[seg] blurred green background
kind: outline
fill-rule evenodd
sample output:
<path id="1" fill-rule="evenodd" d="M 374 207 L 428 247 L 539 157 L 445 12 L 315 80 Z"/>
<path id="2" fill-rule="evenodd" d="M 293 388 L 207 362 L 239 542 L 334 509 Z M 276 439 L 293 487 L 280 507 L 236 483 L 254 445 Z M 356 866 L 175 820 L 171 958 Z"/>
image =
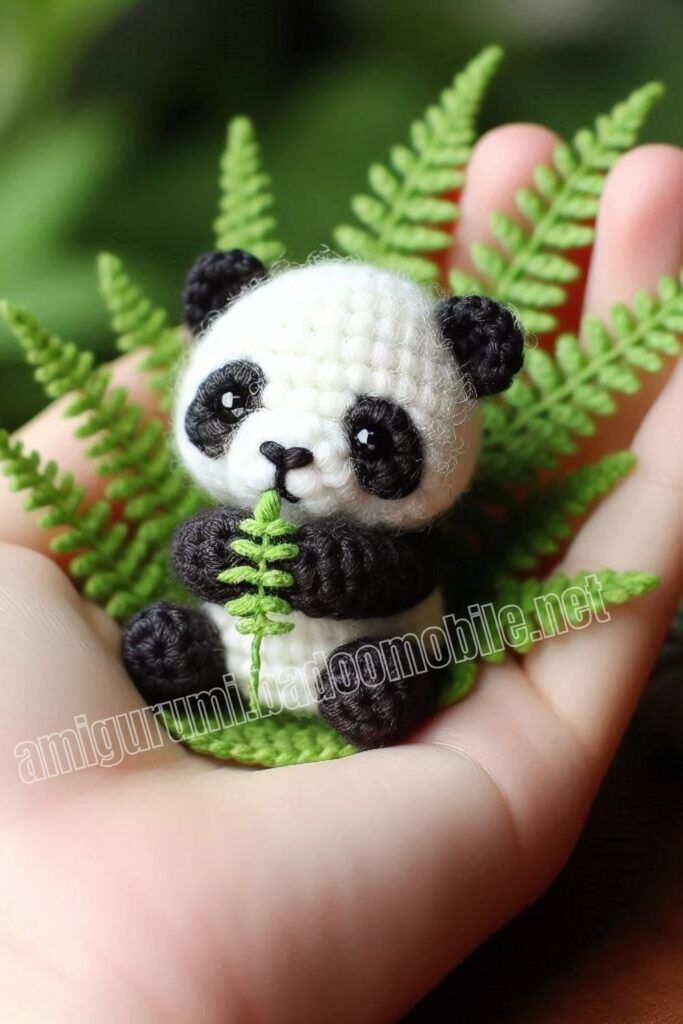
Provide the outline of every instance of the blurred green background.
<path id="1" fill-rule="evenodd" d="M 27 305 L 53 329 L 107 355 L 111 344 L 95 285 L 93 253 L 105 247 L 120 254 L 152 295 L 175 311 L 183 272 L 198 253 L 212 246 L 210 225 L 215 211 L 217 162 L 227 117 L 242 111 L 254 116 L 275 183 L 282 237 L 294 259 L 330 240 L 330 228 L 347 214 L 349 195 L 363 186 L 366 165 L 404 134 L 408 123 L 479 47 L 499 40 L 509 53 L 486 108 L 482 127 L 508 120 L 542 121 L 567 134 L 647 78 L 662 77 L 670 90 L 649 124 L 646 138 L 680 142 L 683 5 L 677 0 L 620 0 L 221 0 L 0 0 L 0 294 Z M 0 329 L 0 423 L 13 428 L 43 403 L 5 328 Z"/>

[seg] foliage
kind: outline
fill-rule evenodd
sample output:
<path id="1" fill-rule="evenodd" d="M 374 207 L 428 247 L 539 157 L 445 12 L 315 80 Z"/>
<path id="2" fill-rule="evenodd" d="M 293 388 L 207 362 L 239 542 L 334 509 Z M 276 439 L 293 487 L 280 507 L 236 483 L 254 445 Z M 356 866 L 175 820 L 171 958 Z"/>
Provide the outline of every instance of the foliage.
<path id="1" fill-rule="evenodd" d="M 664 278 L 659 283 L 656 297 L 640 291 L 635 297 L 632 310 L 622 304 L 615 305 L 610 313 L 612 331 L 595 316 L 587 320 L 584 346 L 574 334 L 563 334 L 557 339 L 552 355 L 540 348 L 527 351 L 524 369 L 507 392 L 487 402 L 484 408 L 484 441 L 479 473 L 481 478 L 529 482 L 538 470 L 554 467 L 559 458 L 575 451 L 579 439 L 596 433 L 596 418 L 612 415 L 618 407 L 614 396 L 634 394 L 639 388 L 638 371 L 655 372 L 662 367 L 662 355 L 673 356 L 681 350 L 677 335 L 683 328 L 683 279 Z"/>
<path id="2" fill-rule="evenodd" d="M 217 579 L 228 584 L 248 584 L 254 591 L 227 602 L 226 610 L 237 619 L 236 626 L 239 633 L 253 635 L 250 680 L 250 700 L 252 709 L 257 711 L 261 661 L 261 645 L 264 637 L 282 635 L 293 630 L 293 622 L 270 618 L 270 614 L 289 615 L 292 611 L 291 605 L 281 596 L 272 592 L 290 587 L 295 581 L 291 574 L 271 564 L 295 557 L 298 552 L 297 543 L 280 540 L 296 534 L 296 526 L 280 517 L 280 498 L 275 490 L 269 490 L 262 494 L 251 517 L 240 522 L 240 530 L 245 536 L 232 541 L 230 546 L 235 553 L 246 559 L 247 563 L 232 567 L 222 572 Z"/>
<path id="3" fill-rule="evenodd" d="M 368 179 L 373 195 L 356 195 L 352 201 L 352 210 L 363 227 L 341 226 L 335 231 L 335 238 L 342 251 L 358 258 L 411 276 L 421 283 L 433 283 L 438 277 L 438 264 L 423 254 L 440 252 L 452 245 L 452 226 L 459 209 L 448 196 L 463 184 L 464 171 L 475 136 L 475 121 L 487 88 L 502 58 L 500 47 L 488 47 L 472 60 L 441 95 L 438 104 L 428 108 L 423 118 L 411 126 L 411 147 L 395 146 L 390 153 L 391 170 L 378 162 L 370 167 Z"/>
<path id="4" fill-rule="evenodd" d="M 254 254 L 267 266 L 282 254 L 283 248 L 281 243 L 271 236 L 277 224 L 270 212 L 273 202 L 270 177 L 262 171 L 259 148 L 251 121 L 243 115 L 233 119 L 228 125 L 226 145 L 220 163 L 220 188 L 219 215 L 215 222 L 216 244 L 219 249 L 242 248 Z"/>
<path id="5" fill-rule="evenodd" d="M 658 584 L 657 578 L 651 574 L 637 571 L 617 572 L 609 568 L 595 572 L 582 571 L 572 578 L 560 572 L 546 579 L 507 580 L 505 586 L 498 591 L 496 607 L 503 632 L 503 640 L 518 653 L 524 653 L 540 641 L 588 624 L 593 616 L 604 614 L 607 607 L 622 604 L 655 588 Z M 504 659 L 504 652 L 495 652 L 484 657 L 494 663 Z M 573 592 L 578 598 L 577 590 L 583 592 L 576 603 L 567 599 Z M 508 621 L 503 614 L 507 607 L 515 610 Z"/>
<path id="6" fill-rule="evenodd" d="M 117 334 L 116 345 L 118 352 L 125 353 L 142 349 L 145 357 L 140 364 L 141 371 L 152 374 L 148 385 L 159 394 L 160 407 L 169 409 L 177 369 L 183 349 L 182 329 L 168 326 L 168 315 L 166 311 L 154 305 L 127 273 L 121 260 L 110 253 L 101 253 L 98 259 L 98 275 L 100 290 L 110 316 L 112 330 Z"/>
<path id="7" fill-rule="evenodd" d="M 55 461 L 42 466 L 38 452 L 26 453 L 21 442 L 11 440 L 6 431 L 0 431 L 0 462 L 13 490 L 30 492 L 25 505 L 28 511 L 46 510 L 40 524 L 47 529 L 60 531 L 51 539 L 51 549 L 60 554 L 74 554 L 69 563 L 69 572 L 80 584 L 85 594 L 101 605 L 116 619 L 128 616 L 160 595 L 173 596 L 174 588 L 167 583 L 167 551 L 161 552 L 142 537 L 131 538 L 128 526 L 121 522 L 114 522 L 110 503 L 103 499 L 88 505 L 84 502 L 85 490 L 75 482 L 72 475 L 60 473 Z"/>
<path id="8" fill-rule="evenodd" d="M 484 279 L 478 280 L 458 270 L 451 272 L 450 281 L 453 293 L 483 293 L 515 306 L 527 329 L 533 332 L 551 331 L 558 323 L 549 310 L 562 305 L 566 298 L 565 285 L 579 276 L 579 268 L 563 253 L 591 245 L 594 233 L 591 222 L 595 217 L 606 174 L 622 153 L 633 145 L 650 110 L 664 90 L 659 83 L 650 83 L 635 91 L 608 114 L 598 118 L 593 129 L 583 129 L 577 132 L 572 143 L 561 142 L 556 146 L 552 165 L 539 165 L 534 172 L 534 187 L 520 189 L 516 196 L 516 207 L 524 223 L 502 212 L 494 213 L 489 224 L 500 249 L 478 242 L 471 247 L 472 260 Z"/>
<path id="9" fill-rule="evenodd" d="M 603 571 L 578 576 L 528 577 L 572 535 L 577 517 L 619 481 L 634 463 L 629 453 L 618 453 L 549 482 L 539 476 L 596 429 L 596 418 L 616 411 L 615 395 L 633 393 L 640 373 L 659 370 L 663 356 L 678 352 L 677 333 L 683 329 L 683 289 L 680 281 L 663 280 L 656 296 L 637 294 L 632 310 L 617 305 L 608 326 L 593 318 L 587 323 L 585 348 L 573 334 L 560 336 L 552 353 L 530 349 L 524 370 L 508 393 L 485 401 L 483 450 L 477 477 L 448 530 L 451 550 L 444 581 L 451 608 L 468 595 L 521 607 L 530 645 L 548 625 L 539 595 L 560 596 L 568 586 L 587 586 L 595 576 L 605 604 L 617 604 L 647 591 L 656 583 L 647 573 Z M 176 462 L 160 417 L 144 415 L 90 353 L 46 330 L 27 311 L 5 303 L 4 314 L 48 397 L 67 396 L 65 414 L 77 418 L 76 434 L 93 439 L 87 452 L 107 479 L 105 498 L 88 505 L 83 489 L 68 475 L 0 432 L 0 457 L 15 489 L 28 492 L 28 507 L 43 510 L 43 524 L 54 531 L 52 549 L 67 556 L 68 569 L 87 594 L 120 619 L 153 600 L 176 593 L 166 571 L 172 529 L 207 502 Z M 660 87 L 648 85 L 597 123 L 594 131 L 578 133 L 572 146 L 559 145 L 553 167 L 536 169 L 536 189 L 518 195 L 518 207 L 531 225 L 528 230 L 497 214 L 494 231 L 509 255 L 480 247 L 471 254 L 488 283 L 453 276 L 453 286 L 482 289 L 517 304 L 529 327 L 549 329 L 548 309 L 564 301 L 563 285 L 577 275 L 566 252 L 593 239 L 590 225 L 607 168 L 633 140 Z M 369 178 L 374 195 L 354 200 L 363 228 L 343 228 L 337 238 L 350 253 L 411 274 L 428 283 L 436 278 L 434 254 L 451 242 L 443 225 L 458 213 L 447 193 L 458 186 L 474 135 L 473 119 L 501 54 L 493 47 L 474 60 L 413 129 L 413 147 L 392 150 L 392 169 L 375 166 Z M 291 607 L 281 594 L 294 580 L 276 564 L 296 554 L 295 527 L 281 518 L 277 494 L 266 491 L 231 547 L 245 562 L 222 572 L 219 579 L 253 588 L 226 606 L 241 632 L 252 636 L 251 705 L 257 713 L 261 645 L 264 637 L 289 632 Z M 221 199 L 216 227 L 219 246 L 246 246 L 270 263 L 283 248 L 273 237 L 272 199 L 251 123 L 242 117 L 231 122 L 221 168 Z M 120 352 L 140 351 L 150 386 L 168 397 L 183 348 L 183 334 L 137 285 L 118 258 L 104 253 L 98 263 L 100 283 Z M 190 723 L 170 724 L 193 748 L 251 763 L 279 764 L 341 756 L 353 751 L 318 718 L 281 716 L 272 719 L 257 717 L 219 733 L 199 733 Z M 462 698 L 476 682 L 477 662 L 456 663 L 443 683 L 441 704 Z M 510 629 L 508 645 L 521 649 Z"/>

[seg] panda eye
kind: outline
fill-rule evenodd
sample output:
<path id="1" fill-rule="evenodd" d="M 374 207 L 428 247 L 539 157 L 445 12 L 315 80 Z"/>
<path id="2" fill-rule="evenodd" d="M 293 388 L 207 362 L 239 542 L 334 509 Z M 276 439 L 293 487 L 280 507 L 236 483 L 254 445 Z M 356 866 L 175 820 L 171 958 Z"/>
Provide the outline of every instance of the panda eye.
<path id="1" fill-rule="evenodd" d="M 210 374 L 201 384 L 185 415 L 185 430 L 190 442 L 211 458 L 220 457 L 225 451 L 228 440 L 233 429 L 261 404 L 261 396 L 265 382 L 261 368 L 252 362 L 241 360 L 229 363 Z"/>
<path id="2" fill-rule="evenodd" d="M 351 452 L 351 457 L 357 479 L 364 490 L 377 496 L 389 500 L 405 497 L 417 487 L 422 473 L 422 446 L 418 432 L 410 417 L 404 409 L 388 400 L 361 395 L 347 413 L 344 421 Z"/>
<path id="3" fill-rule="evenodd" d="M 229 425 L 232 425 L 245 415 L 247 410 L 248 396 L 238 385 L 234 385 L 227 390 L 221 393 L 217 414 L 222 421 Z"/>
<path id="4" fill-rule="evenodd" d="M 395 449 L 392 437 L 388 429 L 382 423 L 373 423 L 371 419 L 365 423 L 361 423 L 356 429 L 351 439 L 351 445 L 354 456 L 361 459 L 372 461 L 389 458 L 393 453 Z"/>

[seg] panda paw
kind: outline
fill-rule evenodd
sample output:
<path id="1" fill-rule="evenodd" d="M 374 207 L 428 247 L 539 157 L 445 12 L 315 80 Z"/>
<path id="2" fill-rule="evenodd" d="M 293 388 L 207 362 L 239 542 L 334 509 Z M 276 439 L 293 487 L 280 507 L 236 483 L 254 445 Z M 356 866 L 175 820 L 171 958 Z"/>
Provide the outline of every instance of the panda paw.
<path id="1" fill-rule="evenodd" d="M 124 630 L 122 638 L 122 658 L 132 680 L 147 703 L 151 705 L 170 700 L 189 697 L 223 685 L 222 677 L 226 671 L 225 658 L 217 629 L 207 617 L 196 609 L 161 601 L 141 611 L 131 618 Z"/>
<path id="2" fill-rule="evenodd" d="M 407 658 L 405 642 L 400 638 L 380 642 L 375 638 L 363 638 L 339 647 L 329 656 L 318 680 L 318 708 L 323 719 L 346 739 L 361 749 L 370 749 L 393 744 L 405 738 L 429 712 L 435 703 L 436 681 L 432 671 L 410 671 L 418 662 Z M 397 666 L 403 666 L 404 672 L 390 671 Z"/>

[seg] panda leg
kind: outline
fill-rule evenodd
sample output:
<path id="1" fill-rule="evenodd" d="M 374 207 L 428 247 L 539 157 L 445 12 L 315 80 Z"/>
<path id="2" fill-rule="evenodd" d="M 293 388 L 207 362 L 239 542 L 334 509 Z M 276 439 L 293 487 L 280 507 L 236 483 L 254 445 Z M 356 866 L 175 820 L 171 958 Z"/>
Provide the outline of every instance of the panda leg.
<path id="1" fill-rule="evenodd" d="M 122 638 L 122 658 L 131 678 L 146 702 L 150 705 L 193 695 L 225 686 L 223 678 L 226 672 L 225 655 L 217 629 L 199 609 L 166 602 L 160 602 L 138 612 L 125 626 Z"/>
<path id="2" fill-rule="evenodd" d="M 428 714 L 435 701 L 437 686 L 436 674 L 433 670 L 419 671 L 421 660 L 411 643 L 399 637 L 385 639 L 363 638 L 340 646 L 330 654 L 318 678 L 318 708 L 322 717 L 351 743 L 365 750 L 399 742 Z"/>

